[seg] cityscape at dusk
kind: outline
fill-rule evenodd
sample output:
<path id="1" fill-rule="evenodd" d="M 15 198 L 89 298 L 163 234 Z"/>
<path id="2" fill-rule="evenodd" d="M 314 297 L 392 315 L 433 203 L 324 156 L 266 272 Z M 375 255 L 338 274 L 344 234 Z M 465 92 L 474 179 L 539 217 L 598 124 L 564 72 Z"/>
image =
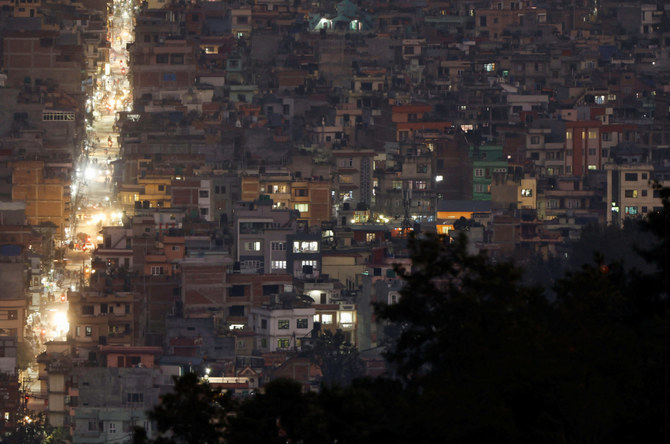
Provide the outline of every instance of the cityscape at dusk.
<path id="1" fill-rule="evenodd" d="M 670 439 L 670 11 L 665 0 L 0 0 L 0 305 L 0 443 L 92 444 L 97 443 L 536 443 L 663 442 Z"/>

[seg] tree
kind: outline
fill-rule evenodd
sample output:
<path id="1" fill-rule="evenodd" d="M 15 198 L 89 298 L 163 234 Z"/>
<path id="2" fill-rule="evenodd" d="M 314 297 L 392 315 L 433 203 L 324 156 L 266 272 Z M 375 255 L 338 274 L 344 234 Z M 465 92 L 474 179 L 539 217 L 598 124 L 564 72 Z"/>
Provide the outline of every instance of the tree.
<path id="1" fill-rule="evenodd" d="M 209 384 L 194 373 L 188 373 L 180 377 L 174 377 L 175 384 L 173 391 L 161 397 L 161 403 L 148 412 L 149 419 L 155 421 L 159 435 L 155 440 L 148 440 L 145 430 L 141 427 L 136 429 L 134 435 L 134 443 L 154 443 L 158 444 L 195 443 L 209 444 L 222 442 L 226 420 L 226 416 L 232 407 L 232 401 L 231 397 L 211 388 Z"/>
<path id="2" fill-rule="evenodd" d="M 300 384 L 294 381 L 285 379 L 278 379 L 267 384 L 264 392 L 240 403 L 234 414 L 229 419 L 229 426 L 226 432 L 226 441 L 235 444 L 275 443 L 280 444 L 301 442 L 318 444 L 333 442 L 328 438 L 325 412 L 321 409 L 314 393 L 302 393 L 302 388 Z"/>
<path id="3" fill-rule="evenodd" d="M 346 339 L 344 334 L 341 329 L 337 329 L 335 333 L 331 331 L 327 330 L 319 334 L 314 343 L 313 347 L 307 353 L 312 361 L 321 368 L 322 376 L 322 384 L 329 387 L 335 385 L 344 386 L 350 384 L 353 379 L 363 376 L 364 372 L 363 362 L 360 359 L 357 348 Z"/>
<path id="4" fill-rule="evenodd" d="M 22 415 L 24 417 L 19 420 L 16 429 L 11 435 L 5 436 L 2 440 L 3 443 L 16 444 L 42 444 L 50 441 L 50 433 L 52 429 L 47 423 L 45 414 L 26 410 Z"/>

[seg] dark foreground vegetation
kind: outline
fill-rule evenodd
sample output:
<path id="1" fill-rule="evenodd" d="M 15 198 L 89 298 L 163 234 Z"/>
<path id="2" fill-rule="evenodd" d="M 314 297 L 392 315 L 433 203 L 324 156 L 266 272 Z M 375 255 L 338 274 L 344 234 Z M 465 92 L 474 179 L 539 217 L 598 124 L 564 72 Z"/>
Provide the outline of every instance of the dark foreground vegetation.
<path id="1" fill-rule="evenodd" d="M 485 257 L 466 254 L 466 238 L 450 240 L 430 235 L 411 240 L 413 270 L 398 270 L 407 284 L 397 305 L 376 305 L 376 314 L 388 324 L 389 342 L 387 357 L 394 374 L 382 379 L 355 379 L 349 385 L 325 384 L 318 393 L 302 393 L 299 384 L 281 379 L 267 384 L 264 392 L 242 402 L 214 391 L 191 373 L 178 380 L 174 391 L 149 413 L 163 435 L 153 443 L 374 443 L 573 443 L 668 442 L 670 434 L 670 190 L 662 189 L 664 208 L 640 222 L 635 232 L 650 236 L 654 241 L 635 244 L 637 234 L 626 237 L 624 231 L 598 230 L 588 233 L 612 251 L 593 257 L 588 264 L 564 273 L 552 285 L 550 298 L 544 288 L 529 284 L 522 269 L 511 262 L 493 262 Z M 140 428 L 135 434 L 135 443 L 149 442 Z M 632 252 L 610 263 L 604 259 L 625 253 L 624 243 Z"/>

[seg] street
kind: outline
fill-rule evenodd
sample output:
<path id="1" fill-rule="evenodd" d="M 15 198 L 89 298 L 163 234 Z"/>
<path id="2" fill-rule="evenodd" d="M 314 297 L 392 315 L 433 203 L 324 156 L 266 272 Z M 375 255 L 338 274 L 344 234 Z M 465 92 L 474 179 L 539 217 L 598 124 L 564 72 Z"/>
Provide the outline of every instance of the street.
<path id="1" fill-rule="evenodd" d="M 45 344 L 50 341 L 66 341 L 69 329 L 67 292 L 78 291 L 87 286 L 91 271 L 91 255 L 97 244 L 103 242 L 100 233 L 103 226 L 122 224 L 122 214 L 116 207 L 113 173 L 113 162 L 119 158 L 120 151 L 114 126 L 117 112 L 131 110 L 132 94 L 128 76 L 128 54 L 125 45 L 133 40 L 133 6 L 130 2 L 115 0 L 108 21 L 108 40 L 110 44 L 110 60 L 101 67 L 102 75 L 98 77 L 94 93 L 86 100 L 87 108 L 93 117 L 93 121 L 86 120 L 86 137 L 75 164 L 75 173 L 71 184 L 72 208 L 68 240 L 69 244 L 62 261 L 52 264 L 50 273 L 42 279 L 39 297 L 31 301 L 31 311 L 26 324 L 26 334 L 36 356 L 46 351 Z M 23 372 L 21 379 L 27 409 L 38 412 L 46 410 L 46 387 L 41 387 L 36 365 Z"/>

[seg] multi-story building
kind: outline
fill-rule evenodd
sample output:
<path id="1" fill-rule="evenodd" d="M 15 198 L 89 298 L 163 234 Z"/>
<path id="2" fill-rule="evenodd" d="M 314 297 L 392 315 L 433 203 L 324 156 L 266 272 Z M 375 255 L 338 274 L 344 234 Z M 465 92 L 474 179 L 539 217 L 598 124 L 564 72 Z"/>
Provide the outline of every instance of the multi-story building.
<path id="1" fill-rule="evenodd" d="M 141 320 L 137 314 L 137 299 L 135 293 L 129 292 L 116 292 L 110 293 L 104 292 L 82 291 L 80 292 L 70 292 L 68 298 L 69 304 L 68 319 L 70 327 L 68 336 L 77 346 L 80 357 L 91 359 L 97 350 L 98 345 L 135 345 L 139 343 L 140 329 L 137 324 Z"/>
<path id="2" fill-rule="evenodd" d="M 62 239 L 65 234 L 65 228 L 69 226 L 70 204 L 70 168 L 61 164 L 48 164 L 43 161 L 35 160 L 23 160 L 10 163 L 13 169 L 12 180 L 12 201 L 26 201 L 25 213 L 28 224 L 35 226 L 39 226 L 46 223 L 54 224 L 57 228 L 57 237 Z"/>
<path id="3" fill-rule="evenodd" d="M 236 208 L 234 216 L 235 244 L 234 255 L 240 273 L 259 273 L 282 272 L 286 267 L 286 248 L 287 236 L 296 232 L 298 214 L 295 210 L 281 209 L 273 209 L 273 200 L 259 200 L 252 202 L 240 202 Z"/>
<path id="4" fill-rule="evenodd" d="M 269 352 L 295 350 L 300 350 L 302 339 L 311 337 L 313 327 L 315 311 L 314 307 L 304 307 L 284 308 L 280 306 L 269 306 L 252 308 L 249 317 L 249 324 L 256 335 L 256 349 L 261 352 Z"/>
<path id="5" fill-rule="evenodd" d="M 482 146 L 470 147 L 470 156 L 472 160 L 473 172 L 473 200 L 491 200 L 491 185 L 492 177 L 497 174 L 507 174 L 508 167 L 508 163 L 503 154 L 503 147 L 499 145 L 480 145 Z"/>
<path id="6" fill-rule="evenodd" d="M 660 209 L 662 205 L 660 199 L 655 192 L 653 185 L 654 170 L 651 164 L 607 164 L 605 168 L 607 172 L 607 197 L 606 222 L 620 227 L 625 219 L 644 217 L 650 212 Z"/>

